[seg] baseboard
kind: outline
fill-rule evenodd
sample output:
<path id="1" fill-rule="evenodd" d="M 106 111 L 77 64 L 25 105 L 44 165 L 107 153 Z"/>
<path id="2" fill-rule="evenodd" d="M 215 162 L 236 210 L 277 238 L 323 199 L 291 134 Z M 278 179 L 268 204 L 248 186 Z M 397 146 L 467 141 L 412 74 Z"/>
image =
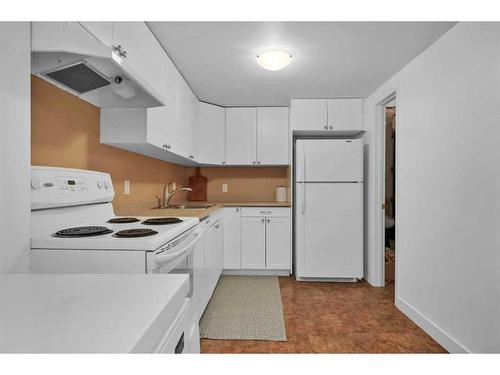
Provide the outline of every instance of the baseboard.
<path id="1" fill-rule="evenodd" d="M 232 275 L 239 276 L 237 275 L 246 276 L 290 276 L 290 270 L 246 270 L 230 269 L 226 269 L 221 273 L 224 275 Z"/>
<path id="2" fill-rule="evenodd" d="M 297 282 L 298 281 L 307 282 L 337 282 L 354 283 L 358 281 L 358 279 L 356 278 L 333 278 L 313 277 L 296 277 Z"/>
<path id="3" fill-rule="evenodd" d="M 380 284 L 379 280 L 374 280 L 374 278 L 370 276 L 364 276 L 365 279 L 371 286 L 376 287 L 385 287 L 385 280 L 381 283 Z"/>
<path id="4" fill-rule="evenodd" d="M 422 314 L 407 302 L 400 297 L 396 297 L 395 305 L 407 316 L 422 329 L 449 352 L 452 353 L 470 353 L 470 351 L 451 336 Z"/>

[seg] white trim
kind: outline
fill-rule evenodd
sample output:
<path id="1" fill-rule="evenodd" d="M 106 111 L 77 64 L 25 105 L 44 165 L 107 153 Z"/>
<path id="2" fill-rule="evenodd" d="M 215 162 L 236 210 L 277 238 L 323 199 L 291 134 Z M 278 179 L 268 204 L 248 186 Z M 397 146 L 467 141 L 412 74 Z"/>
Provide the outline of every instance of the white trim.
<path id="1" fill-rule="evenodd" d="M 222 272 L 223 275 L 249 276 L 290 276 L 290 270 L 281 270 L 259 269 L 224 269 Z"/>
<path id="2" fill-rule="evenodd" d="M 452 353 L 469 353 L 472 352 L 446 332 L 440 328 L 437 325 L 400 297 L 396 297 L 395 304 L 400 310 L 429 335 L 449 352 Z"/>

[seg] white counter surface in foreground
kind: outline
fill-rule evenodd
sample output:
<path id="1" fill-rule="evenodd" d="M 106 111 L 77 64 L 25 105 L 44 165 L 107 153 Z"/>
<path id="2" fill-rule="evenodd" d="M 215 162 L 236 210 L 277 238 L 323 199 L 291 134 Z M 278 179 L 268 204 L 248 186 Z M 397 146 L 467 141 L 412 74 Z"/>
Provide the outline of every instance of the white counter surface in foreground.
<path id="1" fill-rule="evenodd" d="M 45 352 L 52 353 L 111 353 L 146 352 L 154 350 L 160 339 L 167 331 L 175 316 L 184 302 L 189 290 L 189 280 L 187 275 L 52 275 L 11 274 L 0 276 L 0 352 L 35 353 Z"/>

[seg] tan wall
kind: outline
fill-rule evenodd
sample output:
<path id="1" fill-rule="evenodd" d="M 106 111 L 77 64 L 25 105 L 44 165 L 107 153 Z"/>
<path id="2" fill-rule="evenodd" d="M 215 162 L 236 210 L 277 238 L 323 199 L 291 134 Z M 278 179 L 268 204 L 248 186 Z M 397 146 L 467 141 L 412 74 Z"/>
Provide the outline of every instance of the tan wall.
<path id="1" fill-rule="evenodd" d="M 113 181 L 116 195 L 114 203 L 119 204 L 151 202 L 154 206 L 156 196 L 161 197 L 163 185 L 167 182 L 175 181 L 179 187 L 187 185 L 187 176 L 194 175 L 194 168 L 187 168 L 100 144 L 99 125 L 100 109 L 54 86 L 39 78 L 32 76 L 31 101 L 31 160 L 33 165 L 43 165 L 96 170 L 110 173 Z M 208 201 L 275 201 L 275 186 L 288 186 L 288 172 L 286 167 L 264 167 L 260 168 L 227 167 L 223 168 L 201 168 L 202 174 L 208 178 Z M 127 179 L 131 182 L 131 195 L 125 196 L 123 190 L 123 182 Z M 229 193 L 222 193 L 222 183 L 228 183 Z M 186 200 L 186 196 L 181 192 L 174 201 Z"/>
<path id="2" fill-rule="evenodd" d="M 288 167 L 262 167 L 258 168 L 246 167 L 225 167 L 221 168 L 215 167 L 209 167 L 207 168 L 201 168 L 201 174 L 208 178 L 208 201 L 222 201 L 233 202 L 240 201 L 257 202 L 264 201 L 275 202 L 275 190 L 276 186 L 289 186 L 288 179 Z M 228 192 L 223 194 L 222 189 L 222 183 L 228 183 Z M 195 169 L 190 167 L 189 176 L 194 175 Z"/>
<path id="3" fill-rule="evenodd" d="M 110 173 L 113 181 L 116 194 L 115 203 L 121 204 L 143 202 L 150 202 L 154 204 L 156 195 L 161 196 L 163 185 L 169 181 L 174 181 L 180 185 L 186 185 L 186 168 L 176 165 L 100 144 L 99 125 L 100 109 L 38 78 L 33 76 L 31 91 L 31 160 L 33 165 L 43 165 L 87 169 L 101 171 Z M 131 182 L 131 195 L 125 196 L 123 190 L 123 182 L 126 178 Z"/>

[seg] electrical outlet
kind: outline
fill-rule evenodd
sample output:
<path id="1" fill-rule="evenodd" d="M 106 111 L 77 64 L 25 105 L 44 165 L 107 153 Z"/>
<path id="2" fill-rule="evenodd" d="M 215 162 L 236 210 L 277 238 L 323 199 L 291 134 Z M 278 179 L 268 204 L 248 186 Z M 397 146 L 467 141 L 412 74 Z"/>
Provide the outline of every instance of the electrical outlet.
<path id="1" fill-rule="evenodd" d="M 222 184 L 222 192 L 228 192 L 228 184 Z"/>
<path id="2" fill-rule="evenodd" d="M 124 194 L 126 195 L 130 195 L 130 180 L 125 180 L 124 183 Z"/>

